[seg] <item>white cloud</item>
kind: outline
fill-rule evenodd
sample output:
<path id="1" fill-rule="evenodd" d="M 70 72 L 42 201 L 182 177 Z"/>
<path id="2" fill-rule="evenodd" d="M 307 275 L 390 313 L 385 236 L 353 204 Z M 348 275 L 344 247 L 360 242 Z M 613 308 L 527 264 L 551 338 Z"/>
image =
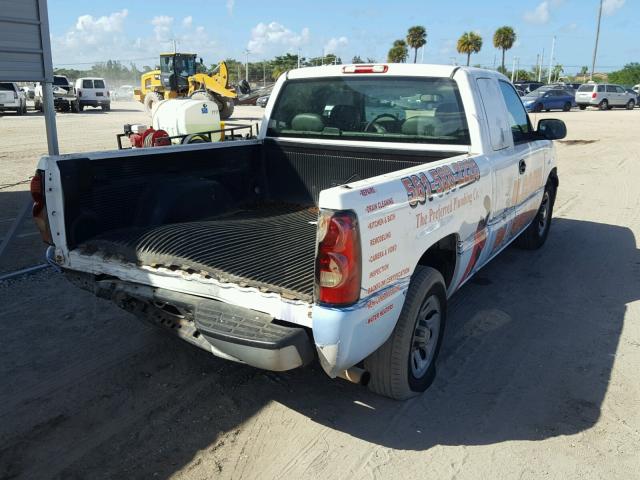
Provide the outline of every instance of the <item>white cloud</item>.
<path id="1" fill-rule="evenodd" d="M 261 22 L 254 27 L 251 32 L 251 37 L 247 45 L 248 50 L 253 53 L 260 54 L 273 53 L 280 54 L 287 50 L 292 50 L 308 43 L 310 36 L 310 32 L 308 28 L 303 28 L 300 33 L 296 33 L 277 22 L 272 22 L 268 24 Z"/>
<path id="2" fill-rule="evenodd" d="M 235 4 L 235 0 L 227 0 L 226 3 L 226 7 L 229 15 L 233 15 L 234 6 Z"/>
<path id="3" fill-rule="evenodd" d="M 526 22 L 537 24 L 544 24 L 548 22 L 550 17 L 549 10 L 549 1 L 544 0 L 532 11 L 526 11 L 524 14 L 524 18 Z"/>
<path id="4" fill-rule="evenodd" d="M 156 41 L 165 42 L 172 38 L 172 29 L 174 18 L 164 15 L 160 16 L 156 16 L 151 20 L 151 24 L 155 27 L 153 29 Z"/>
<path id="5" fill-rule="evenodd" d="M 78 17 L 75 25 L 63 35 L 52 39 L 52 47 L 56 61 L 60 55 L 64 61 L 72 61 L 81 62 L 89 57 L 96 58 L 104 57 L 108 59 L 113 51 L 118 51 L 127 47 L 127 41 L 124 26 L 129 11 L 125 9 L 98 18 L 91 15 L 82 15 Z"/>
<path id="6" fill-rule="evenodd" d="M 332 38 L 325 44 L 324 49 L 324 55 L 331 54 L 336 54 L 340 49 L 348 44 L 348 37 L 342 36 L 338 38 Z"/>
<path id="7" fill-rule="evenodd" d="M 625 4 L 625 0 L 604 0 L 603 5 L 603 13 L 606 15 L 612 15 L 618 10 Z"/>
<path id="8" fill-rule="evenodd" d="M 152 18 L 151 23 L 153 30 L 148 36 L 141 36 L 135 29 L 131 31 L 132 36 L 127 35 L 125 21 L 128 17 L 128 10 L 124 10 L 96 18 L 89 15 L 81 15 L 63 36 L 52 38 L 54 65 L 72 65 L 105 61 L 109 59 L 122 61 L 127 65 L 128 59 L 135 58 L 143 59 L 135 63 L 155 65 L 152 59 L 157 59 L 160 51 L 168 51 L 172 50 L 171 39 L 176 41 L 178 50 L 196 53 L 205 59 L 207 63 L 214 63 L 230 53 L 222 48 L 203 26 L 195 26 L 193 17 L 188 16 L 179 21 L 170 16 L 160 15 Z"/>

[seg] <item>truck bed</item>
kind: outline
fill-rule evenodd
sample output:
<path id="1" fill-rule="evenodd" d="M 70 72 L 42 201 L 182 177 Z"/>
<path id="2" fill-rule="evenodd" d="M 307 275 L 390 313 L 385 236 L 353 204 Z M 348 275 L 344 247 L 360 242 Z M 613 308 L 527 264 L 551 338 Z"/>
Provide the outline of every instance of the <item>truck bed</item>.
<path id="1" fill-rule="evenodd" d="M 245 286 L 251 285 L 265 291 L 275 292 L 289 298 L 311 301 L 313 293 L 314 263 L 317 208 L 283 204 L 272 204 L 239 209 L 216 217 L 195 221 L 140 228 L 129 228 L 109 231 L 80 244 L 79 251 L 86 254 L 96 253 L 134 263 L 201 273 L 224 282 L 230 282 Z"/>

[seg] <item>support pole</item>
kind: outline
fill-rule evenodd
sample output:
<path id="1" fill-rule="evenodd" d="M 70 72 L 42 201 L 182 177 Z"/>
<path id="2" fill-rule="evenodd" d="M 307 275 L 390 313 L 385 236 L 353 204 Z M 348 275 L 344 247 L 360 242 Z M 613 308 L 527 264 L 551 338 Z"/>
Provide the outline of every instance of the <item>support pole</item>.
<path id="1" fill-rule="evenodd" d="M 592 66 L 590 76 L 590 80 L 593 80 L 593 78 L 595 67 L 599 38 L 601 19 L 603 4 L 603 0 L 600 0 L 599 10 L 598 17 L 597 25 L 596 36 L 593 54 L 592 61 Z"/>
<path id="2" fill-rule="evenodd" d="M 59 149 L 57 135 L 57 130 L 55 116 L 55 110 L 53 96 L 53 90 L 52 83 L 48 82 L 42 83 L 43 103 L 43 108 L 45 120 L 45 124 L 47 136 L 48 150 L 49 155 L 59 155 Z"/>
<path id="3" fill-rule="evenodd" d="M 551 83 L 552 76 L 552 72 L 554 56 L 554 54 L 556 37 L 554 34 L 552 41 L 552 45 L 550 59 L 548 77 L 548 82 L 546 83 Z"/>

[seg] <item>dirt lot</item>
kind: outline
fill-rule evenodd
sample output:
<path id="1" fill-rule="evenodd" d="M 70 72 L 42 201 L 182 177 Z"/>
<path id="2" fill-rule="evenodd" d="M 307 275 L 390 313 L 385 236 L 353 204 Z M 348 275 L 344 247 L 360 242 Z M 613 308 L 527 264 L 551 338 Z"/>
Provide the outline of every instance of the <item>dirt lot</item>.
<path id="1" fill-rule="evenodd" d="M 427 394 L 402 404 L 384 399 L 346 381 L 328 379 L 318 366 L 276 375 L 220 360 L 172 338 L 167 338 L 107 303 L 74 288 L 52 270 L 0 284 L 0 478 L 260 478 L 426 478 L 637 479 L 640 466 L 640 258 L 636 238 L 640 233 L 640 135 L 640 111 L 555 113 L 568 124 L 569 140 L 558 144 L 560 187 L 552 230 L 544 249 L 532 253 L 509 248 L 454 297 L 436 381 Z M 32 114 L 24 118 L 0 117 L 1 184 L 29 177 L 44 146 L 42 119 Z M 62 152 L 113 147 L 113 135 L 127 121 L 140 121 L 142 115 L 126 104 L 105 115 L 100 112 L 58 116 Z M 5 270 L 38 262 L 41 249 L 36 239 L 29 236 L 5 261 Z M 0 218 L 10 218 L 26 194 L 24 185 L 0 192 Z"/>

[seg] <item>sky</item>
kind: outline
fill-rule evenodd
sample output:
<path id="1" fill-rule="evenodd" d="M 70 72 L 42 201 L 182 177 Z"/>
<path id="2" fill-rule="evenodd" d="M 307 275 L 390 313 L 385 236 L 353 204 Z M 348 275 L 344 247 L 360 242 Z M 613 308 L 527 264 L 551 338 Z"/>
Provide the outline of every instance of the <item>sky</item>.
<path id="1" fill-rule="evenodd" d="M 413 25 L 423 25 L 427 30 L 427 46 L 418 53 L 418 63 L 466 63 L 466 57 L 456 52 L 456 41 L 465 31 L 474 31 L 483 37 L 481 53 L 472 56 L 471 63 L 491 68 L 500 63 L 500 52 L 492 46 L 492 35 L 497 27 L 511 25 L 517 33 L 516 45 L 507 53 L 507 68 L 517 58 L 521 68 L 530 69 L 544 53 L 544 64 L 549 65 L 553 37 L 556 37 L 554 62 L 563 65 L 566 73 L 574 73 L 584 65 L 591 66 L 599 0 L 463 0 L 436 1 L 430 0 L 315 0 L 240 0 L 174 1 L 111 0 L 107 2 L 80 2 L 68 0 L 48 0 L 54 66 L 79 68 L 110 59 L 142 66 L 155 64 L 160 51 L 173 51 L 172 40 L 177 41 L 177 50 L 197 53 L 209 65 L 227 57 L 244 61 L 246 50 L 251 63 L 287 53 L 311 57 L 334 53 L 348 63 L 355 54 L 383 62 L 393 41 L 405 37 L 407 29 Z M 604 0 L 603 12 L 596 71 L 612 71 L 632 61 L 640 61 L 640 43 L 636 34 L 640 29 L 640 0 Z"/>

